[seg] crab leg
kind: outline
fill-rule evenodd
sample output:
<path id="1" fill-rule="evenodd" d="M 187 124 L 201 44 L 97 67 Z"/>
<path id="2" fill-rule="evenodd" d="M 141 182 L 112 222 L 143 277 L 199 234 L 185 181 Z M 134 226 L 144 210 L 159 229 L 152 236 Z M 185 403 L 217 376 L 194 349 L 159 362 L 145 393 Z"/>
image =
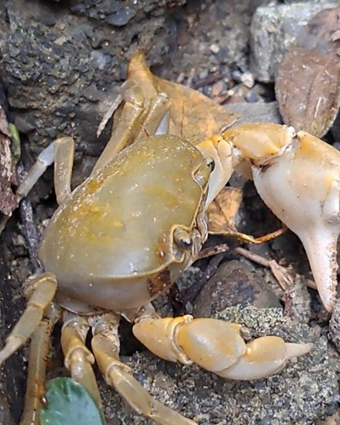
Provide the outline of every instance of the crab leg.
<path id="1" fill-rule="evenodd" d="M 140 117 L 144 111 L 143 104 L 143 96 L 140 88 L 132 82 L 126 82 L 122 88 L 123 92 L 122 95 L 125 102 L 120 116 L 117 123 L 112 131 L 110 139 L 94 167 L 92 171 L 92 175 L 101 169 L 127 145 L 128 145 L 134 129 L 138 123 Z"/>
<path id="2" fill-rule="evenodd" d="M 18 188 L 17 193 L 18 200 L 20 200 L 27 196 L 31 189 L 46 170 L 53 162 L 55 163 L 54 182 L 57 199 L 59 205 L 65 202 L 71 193 L 71 182 L 72 168 L 74 156 L 74 142 L 72 138 L 68 137 L 62 137 L 64 138 L 57 139 L 41 152 L 35 163 L 28 172 L 25 178 Z"/>
<path id="3" fill-rule="evenodd" d="M 50 273 L 44 273 L 44 274 L 34 276 L 28 280 L 25 292 L 28 299 L 28 304 L 23 314 L 8 337 L 7 336 L 5 347 L 0 352 L 0 365 L 28 341 L 28 340 L 41 323 L 46 307 L 50 304 L 54 297 L 57 287 L 57 282 L 55 276 Z"/>
<path id="4" fill-rule="evenodd" d="M 104 167 L 109 162 L 125 147 L 131 144 L 131 140 L 137 140 L 146 137 L 151 134 L 156 134 L 158 129 L 169 109 L 170 105 L 165 94 L 159 93 L 150 103 L 148 109 L 144 103 L 144 97 L 141 88 L 133 81 L 127 81 L 122 88 L 122 95 L 125 102 L 123 108 L 106 146 L 93 169 L 92 175 Z"/>
<path id="5" fill-rule="evenodd" d="M 169 115 L 170 103 L 166 94 L 160 93 L 151 101 L 149 109 L 139 132 L 135 138 L 134 142 L 142 139 L 150 135 L 163 134 L 167 134 L 169 129 Z"/>
<path id="6" fill-rule="evenodd" d="M 91 365 L 94 363 L 94 358 L 92 354 L 85 345 L 86 337 L 90 327 L 86 318 L 65 311 L 64 316 L 64 324 L 62 329 L 61 342 L 65 360 L 65 365 L 68 370 L 70 370 L 72 378 L 77 382 L 83 385 L 90 393 L 101 409 L 102 404 L 95 376 Z"/>
<path id="7" fill-rule="evenodd" d="M 311 348 L 311 344 L 301 344 L 285 343 L 281 338 L 273 336 L 264 336 L 246 344 L 240 334 L 241 325 L 208 318 L 194 319 L 190 315 L 174 318 L 160 318 L 154 314 L 148 314 L 137 319 L 132 331 L 137 339 L 143 343 L 148 349 L 158 356 L 166 360 L 188 364 L 196 363 L 203 368 L 225 378 L 241 380 L 249 380 L 265 378 L 282 370 L 289 359 L 308 353 Z"/>
<path id="8" fill-rule="evenodd" d="M 131 374 L 130 368 L 119 360 L 119 350 L 120 346 L 119 342 L 118 329 L 119 320 L 117 315 L 111 314 L 102 314 L 104 315 L 88 318 L 93 330 L 92 349 L 99 367 L 108 385 L 114 386 L 118 393 L 128 402 L 132 409 L 138 413 L 143 415 L 161 425 L 198 425 L 193 421 L 188 419 L 154 399 L 150 395 L 138 382 Z"/>
<path id="9" fill-rule="evenodd" d="M 55 163 L 54 182 L 56 195 L 59 206 L 67 200 L 71 192 L 70 184 L 71 180 L 73 159 L 74 157 L 74 142 L 72 138 L 68 137 L 64 137 L 59 139 L 58 139 L 52 143 L 40 153 L 36 161 L 29 171 L 17 190 L 16 194 L 18 202 L 25 198 L 42 175 L 53 162 Z M 0 223 L 0 235 L 10 217 L 10 216 L 4 216 Z"/>
<path id="10" fill-rule="evenodd" d="M 46 373 L 46 360 L 48 356 L 50 345 L 50 339 L 53 328 L 61 316 L 60 310 L 53 304 L 51 304 L 46 313 L 46 317 L 41 322 L 39 326 L 34 333 L 32 337 L 30 347 L 27 386 L 25 398 L 25 407 L 21 418 L 20 425 L 40 425 L 40 414 L 41 400 L 39 386 L 43 387 Z"/>

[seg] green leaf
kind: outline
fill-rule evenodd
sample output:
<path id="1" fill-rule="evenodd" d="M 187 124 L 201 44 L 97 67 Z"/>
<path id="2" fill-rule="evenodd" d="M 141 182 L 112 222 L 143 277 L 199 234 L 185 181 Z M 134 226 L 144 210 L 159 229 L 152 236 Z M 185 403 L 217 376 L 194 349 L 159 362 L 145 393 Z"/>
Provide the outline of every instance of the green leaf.
<path id="1" fill-rule="evenodd" d="M 41 410 L 41 425 L 73 425 L 77 424 L 86 425 L 104 425 L 103 419 L 100 411 L 96 403 L 88 391 L 81 385 L 77 383 L 70 378 L 57 378 L 50 381 L 47 385 L 45 397 L 47 401 L 47 406 Z"/>

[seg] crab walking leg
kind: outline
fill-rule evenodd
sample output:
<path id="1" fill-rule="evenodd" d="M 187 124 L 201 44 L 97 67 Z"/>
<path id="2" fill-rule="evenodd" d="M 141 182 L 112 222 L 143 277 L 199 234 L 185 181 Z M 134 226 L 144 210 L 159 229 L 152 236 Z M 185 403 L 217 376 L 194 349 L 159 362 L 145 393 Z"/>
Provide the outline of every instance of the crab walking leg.
<path id="1" fill-rule="evenodd" d="M 103 168 L 109 162 L 126 146 L 128 145 L 135 128 L 138 124 L 140 117 L 144 111 L 143 105 L 144 99 L 140 87 L 132 82 L 127 82 L 122 87 L 123 92 L 122 95 L 125 102 L 120 116 L 115 126 L 112 131 L 111 136 L 105 148 L 99 158 L 92 171 L 91 176 L 99 170 Z"/>
<path id="2" fill-rule="evenodd" d="M 56 277 L 50 273 L 43 273 L 45 274 L 35 276 L 28 280 L 25 294 L 28 299 L 28 304 L 23 314 L 8 337 L 7 336 L 5 347 L 0 352 L 0 365 L 8 358 L 27 342 L 33 333 L 38 327 L 42 320 L 46 308 L 52 301 L 56 292 L 57 286 Z"/>
<path id="3" fill-rule="evenodd" d="M 101 399 L 92 366 L 94 359 L 93 354 L 88 349 L 85 344 L 86 338 L 90 327 L 86 318 L 65 311 L 63 319 L 64 323 L 62 330 L 61 342 L 65 360 L 65 366 L 70 372 L 73 379 L 85 387 L 91 394 L 101 409 L 102 404 Z"/>
<path id="4" fill-rule="evenodd" d="M 166 94 L 164 93 L 160 93 L 151 101 L 149 109 L 143 123 L 140 128 L 138 133 L 135 138 L 134 142 L 142 139 L 150 135 L 154 135 L 167 134 L 169 129 L 169 115 L 170 103 Z"/>
<path id="5" fill-rule="evenodd" d="M 111 136 L 105 148 L 94 167 L 92 175 L 104 167 L 109 162 L 125 147 L 131 144 L 131 140 L 137 141 L 137 140 L 156 133 L 160 124 L 161 124 L 170 107 L 170 103 L 165 94 L 161 93 L 152 100 L 148 108 L 144 104 L 144 97 L 141 88 L 132 81 L 128 81 L 123 87 L 123 98 L 125 101 L 121 114 L 118 119 L 117 125 L 113 129 Z"/>
<path id="6" fill-rule="evenodd" d="M 241 325 L 208 318 L 204 319 L 193 319 L 191 315 L 175 318 L 160 318 L 155 315 L 149 315 L 138 319 L 133 328 L 133 332 L 137 339 L 143 343 L 148 349 L 158 356 L 166 360 L 188 364 L 196 363 L 203 368 L 225 378 L 241 380 L 249 380 L 265 378 L 282 370 L 289 359 L 308 353 L 311 348 L 311 344 L 297 344 L 285 343 L 281 338 L 273 336 L 261 337 L 246 345 L 240 334 Z"/>
<path id="7" fill-rule="evenodd" d="M 42 321 L 32 336 L 30 347 L 28 373 L 26 394 L 24 411 L 21 418 L 20 425 L 40 425 L 40 415 L 41 399 L 39 390 L 39 386 L 43 386 L 45 381 L 46 371 L 46 361 L 49 351 L 51 334 L 55 325 L 61 316 L 61 311 L 52 303 L 46 312 L 46 316 Z"/>
<path id="8" fill-rule="evenodd" d="M 122 397 L 128 402 L 132 409 L 138 413 L 143 415 L 161 425 L 198 425 L 193 421 L 188 419 L 154 399 L 150 395 L 138 382 L 131 374 L 131 369 L 119 360 L 119 350 L 120 346 L 118 332 L 119 316 L 112 314 L 104 314 L 102 315 L 88 318 L 93 330 L 92 349 L 99 367 L 108 385 L 113 386 Z"/>
<path id="9" fill-rule="evenodd" d="M 42 175 L 51 164 L 55 162 L 54 184 L 58 203 L 60 205 L 66 201 L 71 192 L 70 185 L 72 171 L 72 167 L 74 155 L 74 142 L 72 138 L 68 137 L 64 137 L 57 140 L 52 143 L 40 153 L 36 161 L 29 171 L 17 190 L 16 194 L 18 202 L 25 198 Z M 10 217 L 10 216 L 4 216 L 0 222 L 0 235 Z"/>
<path id="10" fill-rule="evenodd" d="M 27 196 L 31 189 L 46 170 L 53 162 L 55 163 L 54 182 L 57 199 L 59 205 L 65 202 L 71 193 L 71 187 L 70 189 L 74 154 L 74 140 L 70 137 L 64 137 L 56 140 L 52 143 L 40 153 L 35 163 L 28 172 L 22 183 L 20 185 L 17 191 L 18 200 L 20 200 Z"/>

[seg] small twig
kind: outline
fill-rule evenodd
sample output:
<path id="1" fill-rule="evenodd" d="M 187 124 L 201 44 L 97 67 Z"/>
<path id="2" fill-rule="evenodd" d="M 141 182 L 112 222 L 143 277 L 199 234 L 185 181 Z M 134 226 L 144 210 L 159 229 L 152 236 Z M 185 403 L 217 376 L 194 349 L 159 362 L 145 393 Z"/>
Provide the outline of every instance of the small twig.
<path id="1" fill-rule="evenodd" d="M 284 316 L 292 317 L 293 315 L 293 301 L 295 296 L 296 296 L 295 292 L 295 288 L 290 288 L 290 289 L 284 292 L 284 310 L 283 312 Z"/>
<path id="2" fill-rule="evenodd" d="M 263 257 L 253 253 L 241 247 L 236 247 L 234 251 L 246 258 L 263 266 L 270 269 L 278 282 L 283 291 L 289 291 L 293 286 L 293 281 L 292 277 L 288 273 L 287 269 L 281 266 L 274 260 L 269 260 Z"/>
<path id="3" fill-rule="evenodd" d="M 34 222 L 32 205 L 28 198 L 24 198 L 20 204 L 20 212 L 21 220 L 22 224 L 21 229 L 24 235 L 27 245 L 30 260 L 33 266 L 35 272 L 40 269 L 39 264 L 37 258 L 37 253 L 39 244 L 37 231 Z M 17 168 L 18 172 L 19 184 L 23 180 L 24 168 L 22 164 L 19 164 Z"/>
<path id="4" fill-rule="evenodd" d="M 275 260 L 270 260 L 269 262 L 269 266 L 274 276 L 277 280 L 284 291 L 288 291 L 294 286 L 294 282 L 292 277 L 289 273 L 288 270 L 279 265 Z"/>
<path id="5" fill-rule="evenodd" d="M 214 257 L 210 262 L 205 271 L 200 281 L 190 287 L 185 293 L 183 297 L 184 305 L 188 302 L 192 303 L 206 284 L 211 277 L 215 274 L 220 264 L 224 257 L 224 253 L 220 253 Z"/>
<path id="6" fill-rule="evenodd" d="M 281 266 L 273 259 L 269 260 L 263 257 L 253 253 L 241 247 L 236 247 L 234 251 L 246 258 L 263 266 L 271 269 L 272 273 L 279 283 L 284 292 L 293 286 L 293 280 L 289 274 L 287 269 Z"/>
<path id="7" fill-rule="evenodd" d="M 270 267 L 270 261 L 261 256 L 258 255 L 241 247 L 238 247 L 234 249 L 234 251 L 246 258 L 261 265 L 265 267 Z"/>
<path id="8" fill-rule="evenodd" d="M 223 77 L 223 75 L 219 73 L 214 73 L 216 74 L 211 74 L 209 75 L 205 78 L 201 80 L 196 82 L 193 87 L 195 89 L 197 89 L 216 82 L 222 79 Z"/>
<path id="9" fill-rule="evenodd" d="M 26 241 L 29 253 L 30 260 L 33 266 L 35 272 L 40 269 L 39 264 L 37 258 L 37 253 L 39 245 L 37 231 L 34 222 L 32 205 L 31 204 L 30 199 L 26 198 L 21 201 L 20 208 L 20 213 L 22 224 L 22 230 L 24 234 Z"/>
<path id="10" fill-rule="evenodd" d="M 206 249 L 201 250 L 197 257 L 197 261 L 199 259 L 207 258 L 221 253 L 229 252 L 230 248 L 228 244 L 220 244 L 212 247 L 204 248 Z"/>

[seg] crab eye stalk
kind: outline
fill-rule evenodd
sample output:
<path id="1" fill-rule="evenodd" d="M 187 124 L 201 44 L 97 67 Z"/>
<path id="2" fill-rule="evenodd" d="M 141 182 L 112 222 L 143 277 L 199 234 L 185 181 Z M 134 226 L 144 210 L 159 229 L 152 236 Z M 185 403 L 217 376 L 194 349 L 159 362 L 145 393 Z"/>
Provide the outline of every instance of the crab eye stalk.
<path id="1" fill-rule="evenodd" d="M 174 235 L 174 240 L 178 247 L 184 250 L 188 250 L 192 248 L 192 243 L 191 234 L 186 230 L 180 227 L 179 227 L 175 230 Z"/>
<path id="2" fill-rule="evenodd" d="M 208 193 L 206 202 L 206 206 L 208 206 L 222 189 L 229 180 L 233 172 L 232 153 L 232 144 L 225 140 L 223 136 L 217 135 L 209 139 L 205 140 L 197 145 L 196 148 L 200 150 L 203 155 L 210 160 L 213 160 L 214 164 L 209 166 L 212 167 L 209 183 Z"/>
<path id="3" fill-rule="evenodd" d="M 209 178 L 212 172 L 212 163 L 213 159 L 209 157 L 203 160 L 199 167 L 194 174 L 194 178 L 199 185 L 203 188 L 205 188 L 208 186 Z"/>

